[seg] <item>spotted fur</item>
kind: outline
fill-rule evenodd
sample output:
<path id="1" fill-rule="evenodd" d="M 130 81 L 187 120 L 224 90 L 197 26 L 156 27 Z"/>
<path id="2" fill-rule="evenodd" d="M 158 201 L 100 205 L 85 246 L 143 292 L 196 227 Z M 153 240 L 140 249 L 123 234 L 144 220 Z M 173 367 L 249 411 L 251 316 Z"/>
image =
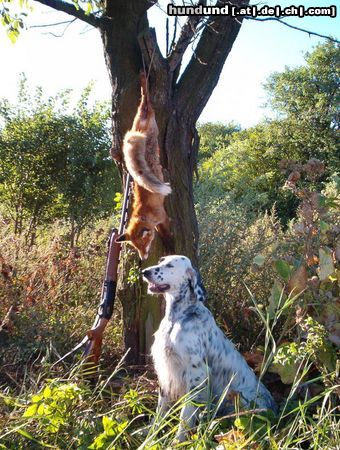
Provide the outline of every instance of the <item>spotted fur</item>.
<path id="1" fill-rule="evenodd" d="M 204 304 L 205 290 L 196 271 L 188 258 L 180 255 L 174 255 L 161 258 L 159 264 L 143 271 L 144 278 L 149 282 L 149 293 L 165 293 L 166 307 L 165 315 L 155 336 L 155 340 L 151 350 L 160 388 L 158 411 L 160 415 L 164 415 L 174 402 L 196 388 L 196 399 L 200 402 L 205 402 L 210 398 L 219 399 L 229 384 L 229 393 L 238 394 L 242 406 L 248 407 L 252 401 L 259 407 L 275 409 L 275 404 L 270 393 L 257 378 L 242 356 L 217 325 L 211 313 Z M 181 421 L 177 437 L 182 442 L 186 436 L 186 429 L 194 426 L 198 411 L 197 407 L 189 403 L 181 410 Z M 232 408 L 232 401 L 228 407 Z"/>

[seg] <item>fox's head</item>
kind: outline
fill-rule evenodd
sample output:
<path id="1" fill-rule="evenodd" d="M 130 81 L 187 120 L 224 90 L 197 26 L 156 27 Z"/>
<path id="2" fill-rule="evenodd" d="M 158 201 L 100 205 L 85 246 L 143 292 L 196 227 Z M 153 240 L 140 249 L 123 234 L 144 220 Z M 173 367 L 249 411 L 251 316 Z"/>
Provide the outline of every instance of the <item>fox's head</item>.
<path id="1" fill-rule="evenodd" d="M 146 260 L 148 258 L 151 245 L 155 235 L 154 226 L 147 222 L 143 221 L 139 219 L 132 219 L 129 224 L 125 232 L 116 239 L 116 242 L 128 242 L 139 252 L 139 256 L 142 260 Z"/>

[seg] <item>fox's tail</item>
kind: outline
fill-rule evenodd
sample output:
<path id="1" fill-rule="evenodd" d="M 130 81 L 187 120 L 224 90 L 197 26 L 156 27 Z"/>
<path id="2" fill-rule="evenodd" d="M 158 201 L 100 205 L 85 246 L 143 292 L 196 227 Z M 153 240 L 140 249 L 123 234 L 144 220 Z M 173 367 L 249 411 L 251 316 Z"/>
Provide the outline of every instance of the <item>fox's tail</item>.
<path id="1" fill-rule="evenodd" d="M 151 192 L 161 194 L 165 196 L 171 193 L 171 188 L 169 184 L 161 181 L 155 176 L 149 167 L 145 159 L 146 135 L 137 131 L 130 131 L 125 135 L 123 147 L 123 152 L 127 169 L 136 183 Z"/>

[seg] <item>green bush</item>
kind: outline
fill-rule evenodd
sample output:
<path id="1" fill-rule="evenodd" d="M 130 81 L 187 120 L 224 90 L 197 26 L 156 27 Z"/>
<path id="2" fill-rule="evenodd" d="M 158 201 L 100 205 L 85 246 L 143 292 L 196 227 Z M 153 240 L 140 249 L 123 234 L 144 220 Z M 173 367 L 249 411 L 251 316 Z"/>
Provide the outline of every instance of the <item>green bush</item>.
<path id="1" fill-rule="evenodd" d="M 19 85 L 17 104 L 11 104 L 7 99 L 0 99 L 0 198 L 4 214 L 12 221 L 17 234 L 25 233 L 27 242 L 34 243 L 36 232 L 41 225 L 51 224 L 58 218 L 69 224 L 71 245 L 76 244 L 80 234 L 86 225 L 103 217 L 107 217 L 112 209 L 114 193 L 117 189 L 118 177 L 116 168 L 112 160 L 108 155 L 110 140 L 108 123 L 109 111 L 108 105 L 96 102 L 90 107 L 89 102 L 92 87 L 88 86 L 83 92 L 77 104 L 72 110 L 69 106 L 70 98 L 70 91 L 61 92 L 53 97 L 45 98 L 40 87 L 32 94 L 28 88 L 26 78 L 22 75 Z"/>
<path id="2" fill-rule="evenodd" d="M 339 94 L 339 46 L 330 42 L 317 46 L 311 54 L 306 54 L 306 65 L 291 69 L 287 68 L 281 73 L 276 73 L 270 76 L 266 85 L 269 101 L 277 117 L 245 130 L 232 129 L 230 125 L 214 124 L 209 123 L 200 125 L 199 130 L 202 152 L 202 156 L 199 161 L 199 179 L 195 187 L 199 203 L 205 199 L 223 198 L 226 194 L 237 202 L 241 202 L 254 212 L 271 210 L 275 203 L 277 215 L 285 226 L 290 219 L 295 217 L 298 201 L 290 191 L 280 189 L 285 181 L 279 162 L 284 159 L 298 162 L 316 158 L 324 162 L 327 166 L 322 178 L 314 180 L 315 188 L 319 190 L 330 175 L 339 169 L 339 116 L 338 112 Z"/>
<path id="3" fill-rule="evenodd" d="M 273 274 L 273 269 L 269 266 L 260 272 L 253 261 L 257 254 L 270 255 L 283 235 L 274 211 L 270 213 L 257 217 L 250 213 L 242 203 L 236 203 L 227 198 L 224 200 L 216 201 L 205 207 L 197 207 L 198 217 L 200 228 L 200 245 L 199 249 L 200 265 L 203 279 L 209 294 L 209 303 L 222 326 L 228 333 L 232 333 L 234 340 L 239 343 L 243 349 L 249 349 L 258 339 L 262 326 L 257 317 L 250 311 L 251 301 L 246 285 L 256 297 L 262 303 L 269 296 Z"/>

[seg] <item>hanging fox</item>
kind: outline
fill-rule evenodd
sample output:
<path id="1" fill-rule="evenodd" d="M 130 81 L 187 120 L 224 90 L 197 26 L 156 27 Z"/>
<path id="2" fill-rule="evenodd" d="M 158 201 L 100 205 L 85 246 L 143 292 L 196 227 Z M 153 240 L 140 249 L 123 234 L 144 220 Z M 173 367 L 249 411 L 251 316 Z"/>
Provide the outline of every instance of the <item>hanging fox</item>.
<path id="1" fill-rule="evenodd" d="M 170 231 L 170 222 L 164 207 L 165 196 L 172 192 L 169 183 L 164 182 L 163 171 L 160 161 L 160 153 L 158 141 L 158 129 L 153 108 L 150 101 L 147 86 L 147 81 L 144 73 L 141 73 L 141 100 L 131 129 L 126 133 L 123 143 L 123 154 L 126 167 L 134 181 L 132 213 L 126 231 L 117 238 L 117 242 L 128 241 L 138 252 L 142 261 L 148 258 L 151 245 L 154 239 L 156 230 L 162 239 L 166 252 L 174 252 L 172 235 Z"/>

